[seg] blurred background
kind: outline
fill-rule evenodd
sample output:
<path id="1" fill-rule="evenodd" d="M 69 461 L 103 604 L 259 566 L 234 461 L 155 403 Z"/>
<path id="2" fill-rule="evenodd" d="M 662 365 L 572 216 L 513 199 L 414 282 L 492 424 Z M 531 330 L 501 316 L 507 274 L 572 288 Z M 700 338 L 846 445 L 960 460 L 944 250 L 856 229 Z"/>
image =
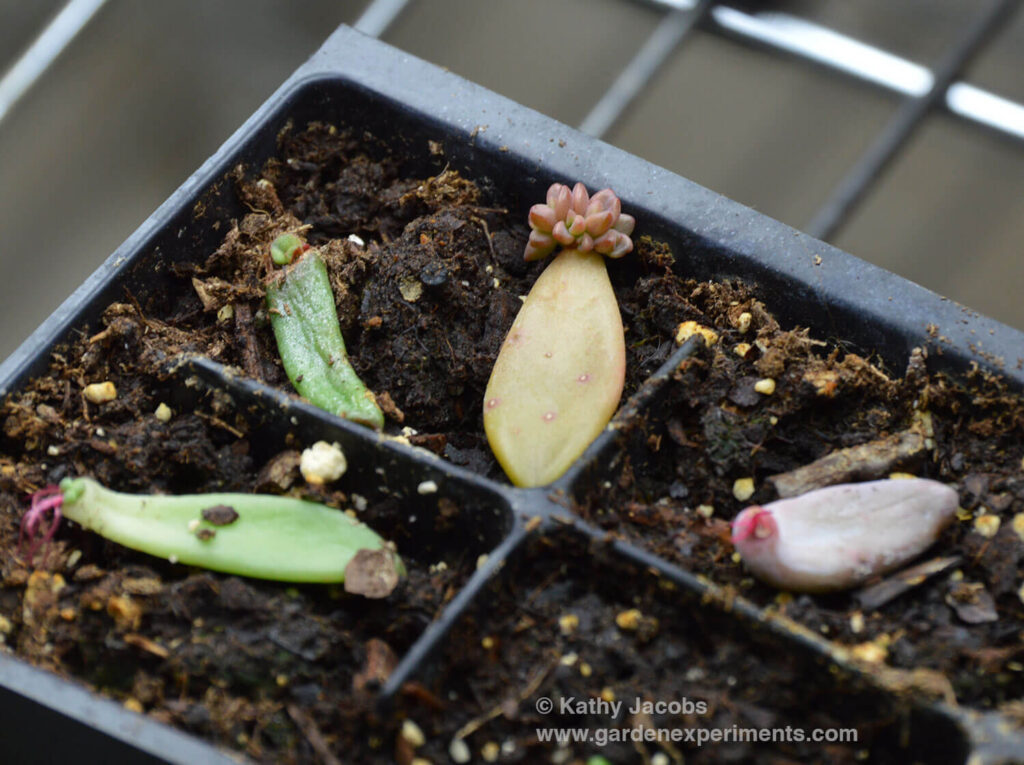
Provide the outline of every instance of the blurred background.
<path id="1" fill-rule="evenodd" d="M 769 3 L 650 0 L 306 0 L 296 3 L 249 0 L 142 2 L 138 0 L 0 0 L 0 303 L 3 307 L 0 360 L 9 353 L 190 174 L 340 24 L 348 24 L 709 187 L 1020 329 L 1024 329 L 1024 77 L 1024 16 L 1013 3 L 972 0 L 824 0 Z"/>

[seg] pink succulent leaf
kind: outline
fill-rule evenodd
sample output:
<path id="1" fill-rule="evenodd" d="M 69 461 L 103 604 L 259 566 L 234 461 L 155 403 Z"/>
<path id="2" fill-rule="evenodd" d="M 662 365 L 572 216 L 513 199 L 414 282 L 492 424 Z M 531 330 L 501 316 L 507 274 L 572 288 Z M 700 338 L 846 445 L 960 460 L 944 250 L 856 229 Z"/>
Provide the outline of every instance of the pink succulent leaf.
<path id="1" fill-rule="evenodd" d="M 635 219 L 633 216 L 626 214 L 620 214 L 613 226 L 614 229 L 627 236 L 633 233 L 635 225 Z"/>
<path id="2" fill-rule="evenodd" d="M 568 229 L 569 233 L 575 238 L 578 238 L 586 232 L 587 228 L 587 220 L 582 214 L 574 216 L 576 217 L 569 223 Z"/>
<path id="3" fill-rule="evenodd" d="M 568 186 L 561 184 L 555 184 L 558 188 L 554 198 L 554 205 L 549 202 L 549 206 L 555 211 L 556 220 L 564 220 L 571 208 L 572 202 L 572 193 Z"/>
<path id="4" fill-rule="evenodd" d="M 564 246 L 569 247 L 575 244 L 576 238 L 571 234 L 564 221 L 560 220 L 553 226 L 552 235 L 556 241 Z"/>
<path id="5" fill-rule="evenodd" d="M 615 259 L 619 258 L 632 251 L 633 247 L 632 240 L 626 235 L 618 232 L 618 240 L 613 250 L 608 255 L 608 257 Z"/>
<path id="6" fill-rule="evenodd" d="M 596 211 L 588 214 L 586 218 L 587 225 L 586 229 L 588 234 L 594 237 L 598 237 L 604 234 L 611 228 L 614 218 L 612 211 L 607 210 L 605 211 Z"/>
<path id="7" fill-rule="evenodd" d="M 611 189 L 604 189 L 592 196 L 589 204 L 587 210 L 588 215 L 597 212 L 602 212 L 609 211 L 613 212 L 613 216 L 617 216 L 621 210 L 621 203 Z"/>
<path id="8" fill-rule="evenodd" d="M 550 233 L 557 220 L 556 214 L 554 209 L 548 205 L 542 205 L 538 204 L 531 207 L 529 214 L 529 225 L 535 230 L 544 233 Z"/>
<path id="9" fill-rule="evenodd" d="M 604 213 L 607 209 L 607 198 L 603 196 L 604 192 L 602 191 L 592 196 L 586 210 L 587 218 L 597 213 Z"/>
<path id="10" fill-rule="evenodd" d="M 906 564 L 934 543 L 956 517 L 960 497 L 954 488 L 930 479 L 912 478 L 835 485 L 743 510 L 733 522 L 733 543 L 752 575 L 775 587 L 793 592 L 819 592 L 847 589 Z"/>
<path id="11" fill-rule="evenodd" d="M 543 259 L 552 251 L 547 251 L 535 249 L 532 245 L 528 244 L 525 249 L 524 254 L 524 260 L 527 262 L 531 262 Z"/>
<path id="12" fill-rule="evenodd" d="M 549 233 L 537 231 L 531 231 L 529 239 L 529 243 L 535 247 L 539 248 L 546 247 L 553 248 L 557 246 L 557 243 L 553 236 Z"/>
<path id="13" fill-rule="evenodd" d="M 584 185 L 579 181 L 572 190 L 572 208 L 581 215 L 585 215 L 590 199 L 589 195 Z"/>
<path id="14" fill-rule="evenodd" d="M 532 261 L 542 259 L 552 252 L 556 248 L 557 243 L 551 235 L 536 231 L 532 231 L 527 245 L 524 257 L 525 261 Z"/>
<path id="15" fill-rule="evenodd" d="M 608 255 L 613 251 L 618 240 L 619 234 L 613 230 L 609 230 L 604 233 L 595 239 L 594 244 L 594 250 L 599 253 L 604 255 Z"/>
<path id="16" fill-rule="evenodd" d="M 553 209 L 556 208 L 561 188 L 565 188 L 563 184 L 557 183 L 553 183 L 549 188 L 546 194 L 546 204 Z"/>
<path id="17" fill-rule="evenodd" d="M 588 233 L 584 233 L 579 240 L 575 248 L 581 252 L 590 252 L 593 248 L 594 244 L 594 240 Z"/>

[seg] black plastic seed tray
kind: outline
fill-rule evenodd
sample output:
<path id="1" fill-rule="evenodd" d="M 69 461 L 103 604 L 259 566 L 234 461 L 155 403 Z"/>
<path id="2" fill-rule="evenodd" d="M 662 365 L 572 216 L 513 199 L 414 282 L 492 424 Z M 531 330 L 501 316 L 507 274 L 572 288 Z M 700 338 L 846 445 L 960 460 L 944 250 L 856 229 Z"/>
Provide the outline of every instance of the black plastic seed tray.
<path id="1" fill-rule="evenodd" d="M 290 121 L 297 126 L 315 120 L 356 127 L 422 153 L 425 173 L 432 166 L 425 152 L 428 141 L 440 141 L 450 165 L 486 188 L 497 189 L 522 215 L 553 181 L 582 181 L 590 188 L 613 187 L 646 233 L 671 245 L 679 271 L 700 279 L 737 278 L 757 285 L 759 297 L 784 321 L 807 326 L 902 369 L 912 348 L 930 343 L 939 350 L 929 363 L 960 372 L 973 363 L 1002 374 L 1018 389 L 1024 385 L 1024 335 L 687 181 L 349 29 L 343 27 L 0 367 L 0 395 L 6 395 L 46 369 L 51 349 L 85 326 L 95 327 L 102 310 L 129 290 L 143 300 L 166 289 L 172 263 L 204 257 L 224 236 L 218 225 L 245 212 L 226 177 L 239 162 L 256 167 L 275 154 L 277 133 Z M 408 504 L 412 529 L 422 529 L 418 544 L 487 554 L 478 567 L 402 658 L 379 693 L 381 715 L 388 715 L 407 681 L 436 674 L 435 659 L 447 635 L 469 617 L 486 624 L 494 588 L 509 580 L 520 558 L 535 556 L 538 542 L 584 549 L 595 571 L 614 570 L 623 582 L 657 580 L 683 616 L 709 609 L 753 647 L 771 640 L 784 653 L 805 656 L 825 688 L 839 687 L 837 677 L 852 678 L 862 693 L 898 709 L 899 731 L 888 739 L 892 761 L 973 762 L 1024 761 L 1024 734 L 1010 720 L 941 703 L 902 685 L 903 674 L 867 669 L 848 653 L 822 636 L 588 524 L 570 511 L 571 502 L 611 475 L 624 447 L 621 432 L 639 417 L 657 417 L 659 401 L 679 364 L 698 349 L 688 340 L 625 404 L 607 429 L 560 481 L 544 489 L 516 489 L 456 466 L 396 438 L 376 435 L 202 358 L 177 358 L 172 379 L 179 402 L 224 395 L 257 429 L 268 451 L 289 435 L 340 442 L 351 462 L 346 487 L 372 497 L 387 495 Z M 91 694 L 74 683 L 29 666 L 5 651 L 0 653 L 0 758 L 4 761 L 118 761 L 219 762 L 240 758 Z M 432 536 L 440 496 L 453 500 L 462 509 L 451 538 Z M 591 576 L 580 566 L 559 574 L 582 584 Z M 425 482 L 436 484 L 436 492 L 424 493 Z"/>

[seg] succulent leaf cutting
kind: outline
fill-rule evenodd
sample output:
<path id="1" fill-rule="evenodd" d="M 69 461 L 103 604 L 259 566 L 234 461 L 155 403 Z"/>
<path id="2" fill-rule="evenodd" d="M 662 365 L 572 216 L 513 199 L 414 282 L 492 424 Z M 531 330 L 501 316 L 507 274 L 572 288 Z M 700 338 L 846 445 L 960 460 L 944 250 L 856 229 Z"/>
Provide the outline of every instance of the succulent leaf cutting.
<path id="1" fill-rule="evenodd" d="M 618 258 L 632 250 L 633 217 L 621 213 L 621 202 L 610 188 L 590 196 L 581 182 L 573 189 L 554 183 L 547 192 L 547 203 L 530 209 L 529 222 L 532 230 L 524 256 L 527 261 L 544 258 L 560 245 L 564 248 L 538 278 L 510 329 L 496 361 L 484 397 L 484 424 L 487 438 L 500 464 L 515 486 L 544 486 L 561 476 L 609 422 L 620 400 L 625 378 L 625 341 L 618 306 L 602 256 Z"/>
<path id="2" fill-rule="evenodd" d="M 331 413 L 379 430 L 383 428 L 384 416 L 372 393 L 360 379 L 350 363 L 340 327 L 327 269 L 318 253 L 294 234 L 283 234 L 271 244 L 271 259 L 275 264 L 286 266 L 284 270 L 273 274 L 265 292 L 273 329 L 284 368 L 295 389 L 313 404 Z"/>
<path id="3" fill-rule="evenodd" d="M 313 502 L 285 496 L 233 493 L 219 493 L 176 496 L 162 495 L 131 495 L 114 491 L 89 478 L 68 478 L 33 495 L 31 507 L 22 520 L 21 546 L 30 562 L 39 545 L 45 546 L 54 536 L 62 516 L 120 545 L 176 562 L 249 577 L 292 582 L 343 582 L 359 552 L 379 552 L 391 568 L 394 580 L 405 571 L 401 561 L 372 529 L 337 509 Z"/>
<path id="4" fill-rule="evenodd" d="M 817 592 L 849 588 L 902 565 L 928 548 L 954 517 L 959 502 L 956 490 L 936 481 L 916 478 L 836 485 L 743 510 L 733 522 L 733 542 L 746 565 L 756 577 L 773 586 L 794 591 Z"/>

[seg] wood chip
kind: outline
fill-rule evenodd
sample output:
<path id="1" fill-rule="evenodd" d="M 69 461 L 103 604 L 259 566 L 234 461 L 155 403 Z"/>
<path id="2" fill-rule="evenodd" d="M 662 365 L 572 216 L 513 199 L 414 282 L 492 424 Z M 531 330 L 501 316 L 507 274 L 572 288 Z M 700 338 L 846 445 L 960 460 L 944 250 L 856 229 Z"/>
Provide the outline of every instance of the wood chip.
<path id="1" fill-rule="evenodd" d="M 74 580 L 80 582 L 89 582 L 103 577 L 106 572 L 98 566 L 94 564 L 85 564 L 74 572 L 73 577 Z"/>
<path id="2" fill-rule="evenodd" d="M 949 557 L 938 557 L 900 571 L 873 585 L 866 587 L 853 595 L 854 599 L 864 610 L 875 610 L 911 589 L 915 588 L 934 575 L 944 572 L 959 564 L 962 558 L 958 555 Z"/>
<path id="3" fill-rule="evenodd" d="M 299 477 L 299 467 L 301 459 L 301 453 L 296 450 L 287 450 L 277 454 L 268 461 L 261 470 L 257 478 L 257 489 L 263 492 L 272 490 L 285 491 L 293 485 Z"/>
<path id="4" fill-rule="evenodd" d="M 344 588 L 346 592 L 376 599 L 388 597 L 398 585 L 399 577 L 393 553 L 386 549 L 371 550 L 363 549 L 358 551 L 345 568 Z"/>
<path id="5" fill-rule="evenodd" d="M 258 342 L 251 308 L 247 302 L 241 301 L 235 307 L 234 317 L 236 334 L 243 340 L 242 347 L 242 357 L 243 367 L 248 377 L 260 382 L 264 381 L 264 377 Z"/>
<path id="6" fill-rule="evenodd" d="M 973 583 L 959 582 L 952 585 L 945 599 L 946 603 L 953 609 L 961 620 L 969 624 L 978 624 L 991 622 L 999 620 L 994 600 L 982 583 Z"/>
<path id="7" fill-rule="evenodd" d="M 795 497 L 815 489 L 842 483 L 879 479 L 890 473 L 895 465 L 926 451 L 926 437 L 919 431 L 912 429 L 888 437 L 857 446 L 835 451 L 809 464 L 791 471 L 773 476 L 768 479 L 775 487 L 780 498 Z"/>
<path id="8" fill-rule="evenodd" d="M 135 578 L 127 578 L 122 581 L 121 586 L 124 592 L 132 595 L 147 596 L 159 595 L 163 590 L 163 584 L 161 580 L 155 577 L 137 577 Z"/>
<path id="9" fill-rule="evenodd" d="M 376 403 L 387 417 L 395 422 L 400 424 L 404 422 L 405 418 L 404 412 L 399 408 L 388 391 L 382 391 L 375 394 Z"/>
<path id="10" fill-rule="evenodd" d="M 398 658 L 388 644 L 382 640 L 375 638 L 370 638 L 365 645 L 366 659 L 362 670 L 353 677 L 352 685 L 353 689 L 358 692 L 366 690 L 374 691 L 384 684 L 398 663 Z"/>

